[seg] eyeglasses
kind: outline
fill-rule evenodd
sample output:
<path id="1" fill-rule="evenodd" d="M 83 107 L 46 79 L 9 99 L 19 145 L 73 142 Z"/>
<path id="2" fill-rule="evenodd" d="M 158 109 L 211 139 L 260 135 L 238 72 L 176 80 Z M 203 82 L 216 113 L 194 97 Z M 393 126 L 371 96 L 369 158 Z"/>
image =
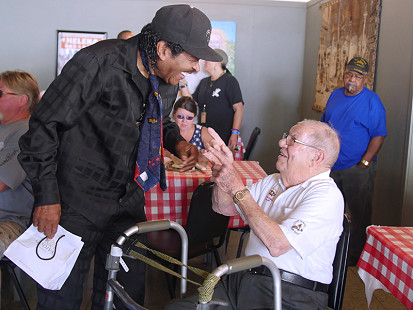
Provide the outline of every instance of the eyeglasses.
<path id="1" fill-rule="evenodd" d="M 354 77 L 357 81 L 361 81 L 364 77 L 364 75 L 357 74 L 350 72 L 345 72 L 345 74 L 344 74 L 346 78 L 350 79 Z"/>
<path id="2" fill-rule="evenodd" d="M 303 145 L 309 147 L 316 149 L 320 151 L 322 151 L 322 150 L 316 147 L 301 141 L 296 139 L 292 136 L 288 134 L 284 133 L 282 137 L 282 139 L 286 139 L 286 143 L 289 147 L 290 146 L 294 145 L 294 143 L 298 143 Z"/>
<path id="3" fill-rule="evenodd" d="M 181 115 L 177 115 L 175 116 L 179 119 L 183 119 L 186 118 L 188 120 L 192 120 L 195 118 L 192 116 L 187 116 Z"/>
<path id="4" fill-rule="evenodd" d="M 10 92 L 7 92 L 0 90 L 0 98 L 4 95 L 2 94 L 14 95 L 18 95 L 18 94 Z"/>

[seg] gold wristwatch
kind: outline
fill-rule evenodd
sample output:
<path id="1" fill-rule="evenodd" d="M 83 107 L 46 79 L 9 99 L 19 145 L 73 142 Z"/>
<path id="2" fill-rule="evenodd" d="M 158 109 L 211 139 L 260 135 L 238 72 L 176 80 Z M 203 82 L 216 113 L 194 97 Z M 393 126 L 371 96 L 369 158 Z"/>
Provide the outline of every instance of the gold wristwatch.
<path id="1" fill-rule="evenodd" d="M 249 191 L 246 187 L 245 189 L 238 191 L 237 191 L 233 197 L 233 199 L 234 203 L 238 204 L 240 201 L 244 200 L 245 196 Z"/>
<path id="2" fill-rule="evenodd" d="M 363 159 L 360 161 L 364 166 L 368 167 L 370 163 L 370 162 Z"/>

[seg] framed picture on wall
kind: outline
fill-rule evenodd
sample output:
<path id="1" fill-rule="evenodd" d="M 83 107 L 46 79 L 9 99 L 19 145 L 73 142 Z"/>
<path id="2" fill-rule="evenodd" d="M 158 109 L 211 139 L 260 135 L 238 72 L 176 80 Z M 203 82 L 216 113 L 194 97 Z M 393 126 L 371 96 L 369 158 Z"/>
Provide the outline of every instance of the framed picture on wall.
<path id="1" fill-rule="evenodd" d="M 75 31 L 71 31 L 57 30 L 57 65 L 56 76 L 60 74 L 64 66 L 74 55 L 78 51 L 83 48 L 91 45 L 99 41 L 107 39 L 107 32 L 93 32 Z"/>
<path id="2" fill-rule="evenodd" d="M 224 50 L 228 56 L 228 62 L 227 67 L 229 71 L 233 74 L 235 73 L 235 55 L 236 33 L 236 21 L 221 21 L 211 20 L 212 30 L 209 45 L 212 48 L 218 48 Z M 196 73 L 189 75 L 185 78 L 188 84 L 189 91 L 194 94 L 196 88 L 202 79 L 210 75 L 204 71 L 203 64 L 203 60 L 200 63 L 200 71 Z"/>

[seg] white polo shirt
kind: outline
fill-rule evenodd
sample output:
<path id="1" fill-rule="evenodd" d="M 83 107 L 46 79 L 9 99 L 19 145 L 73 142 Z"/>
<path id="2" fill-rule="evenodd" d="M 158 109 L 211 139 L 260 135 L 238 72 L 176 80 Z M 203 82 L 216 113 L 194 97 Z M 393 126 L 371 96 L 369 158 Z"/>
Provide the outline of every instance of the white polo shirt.
<path id="1" fill-rule="evenodd" d="M 331 282 L 333 269 L 332 265 L 338 240 L 342 232 L 342 228 L 344 209 L 344 203 L 343 196 L 333 180 L 329 176 L 330 170 L 311 178 L 300 184 L 286 190 L 278 174 L 273 174 L 252 185 L 250 189 L 251 194 L 267 215 L 278 223 L 293 249 L 278 257 L 272 257 L 266 247 L 252 230 L 245 251 L 245 255 L 259 254 L 270 259 L 281 269 L 298 274 L 307 279 L 327 284 Z"/>

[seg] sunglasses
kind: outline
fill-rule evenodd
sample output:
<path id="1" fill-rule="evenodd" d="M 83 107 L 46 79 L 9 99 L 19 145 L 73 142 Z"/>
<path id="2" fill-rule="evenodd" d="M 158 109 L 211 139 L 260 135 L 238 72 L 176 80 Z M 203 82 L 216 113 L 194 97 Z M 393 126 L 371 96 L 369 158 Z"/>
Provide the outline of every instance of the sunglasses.
<path id="1" fill-rule="evenodd" d="M 18 94 L 10 92 L 7 92 L 0 90 L 0 99 L 4 94 L 13 95 L 18 95 Z"/>
<path id="2" fill-rule="evenodd" d="M 183 119 L 186 118 L 188 120 L 192 120 L 195 118 L 192 116 L 187 116 L 181 115 L 177 115 L 175 116 L 179 119 Z"/>

